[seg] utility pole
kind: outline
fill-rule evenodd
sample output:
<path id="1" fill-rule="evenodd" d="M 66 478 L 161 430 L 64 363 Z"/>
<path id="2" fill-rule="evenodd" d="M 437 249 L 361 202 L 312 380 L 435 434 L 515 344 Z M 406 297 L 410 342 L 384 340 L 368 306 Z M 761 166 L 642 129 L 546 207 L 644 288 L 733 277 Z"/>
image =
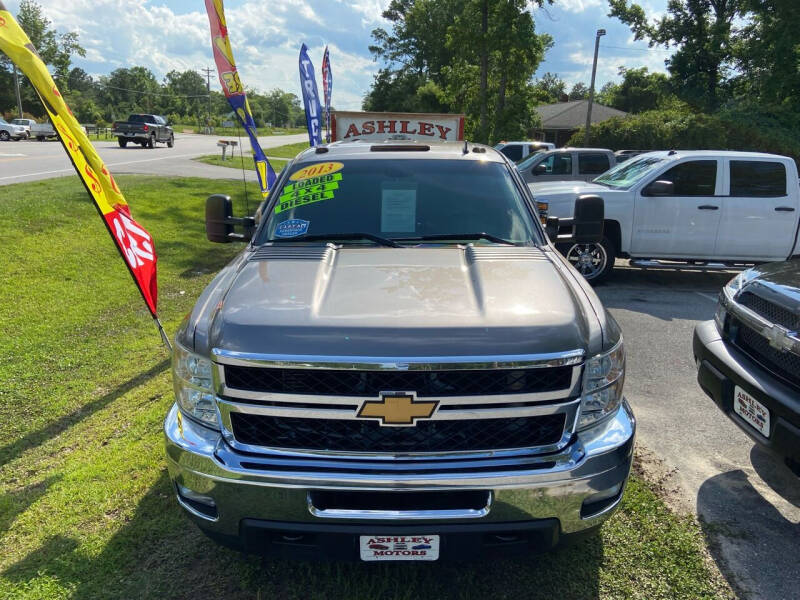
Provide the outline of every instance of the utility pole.
<path id="1" fill-rule="evenodd" d="M 16 65 L 13 68 L 15 84 L 16 92 L 16 96 L 18 108 L 19 118 L 23 118 L 23 112 L 20 91 L 20 85 L 19 76 Z"/>
<path id="2" fill-rule="evenodd" d="M 596 72 L 598 57 L 600 37 L 606 35 L 606 29 L 599 29 L 596 33 L 595 47 L 590 89 L 589 96 L 585 129 L 585 139 L 584 146 L 589 148 L 590 142 L 591 117 L 594 98 L 595 82 Z"/>
<path id="3" fill-rule="evenodd" d="M 210 82 L 211 74 L 215 72 L 215 70 L 211 68 L 199 69 L 205 73 L 207 81 L 207 113 L 206 126 L 210 128 L 211 107 Z"/>

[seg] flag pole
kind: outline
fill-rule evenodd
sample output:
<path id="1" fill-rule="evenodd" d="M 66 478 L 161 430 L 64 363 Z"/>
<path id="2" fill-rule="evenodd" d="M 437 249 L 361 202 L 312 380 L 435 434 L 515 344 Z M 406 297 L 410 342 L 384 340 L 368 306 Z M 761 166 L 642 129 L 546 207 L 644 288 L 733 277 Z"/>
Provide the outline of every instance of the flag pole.
<path id="1" fill-rule="evenodd" d="M 171 353 L 172 351 L 172 347 L 170 343 L 167 335 L 158 317 L 154 316 L 154 320 L 160 334 L 163 342 L 167 350 Z"/>

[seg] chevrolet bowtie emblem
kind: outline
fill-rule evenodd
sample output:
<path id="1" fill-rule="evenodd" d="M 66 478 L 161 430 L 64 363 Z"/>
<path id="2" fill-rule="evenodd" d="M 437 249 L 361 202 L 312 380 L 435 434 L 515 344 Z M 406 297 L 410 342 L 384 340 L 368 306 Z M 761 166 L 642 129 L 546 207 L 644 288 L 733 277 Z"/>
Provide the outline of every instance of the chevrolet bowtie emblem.
<path id="1" fill-rule="evenodd" d="M 414 392 L 380 392 L 378 400 L 365 400 L 357 414 L 358 418 L 380 419 L 381 425 L 392 426 L 415 426 L 415 420 L 421 418 L 430 418 L 438 406 L 438 401 L 424 401 L 418 400 Z"/>

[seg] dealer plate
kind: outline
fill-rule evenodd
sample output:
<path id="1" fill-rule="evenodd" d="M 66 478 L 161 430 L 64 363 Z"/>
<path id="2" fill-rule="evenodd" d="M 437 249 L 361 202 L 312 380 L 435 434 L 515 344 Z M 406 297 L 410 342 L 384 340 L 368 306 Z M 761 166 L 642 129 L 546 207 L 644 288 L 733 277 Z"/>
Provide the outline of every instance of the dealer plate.
<path id="1" fill-rule="evenodd" d="M 753 397 L 738 386 L 735 386 L 733 404 L 735 412 L 764 436 L 768 438 L 770 434 L 770 414 L 768 409 Z"/>
<path id="2" fill-rule="evenodd" d="M 439 556 L 440 536 L 436 535 L 423 535 L 389 536 L 374 535 L 374 536 L 359 536 L 360 558 L 365 561 L 402 561 L 417 560 L 430 561 L 437 560 Z"/>

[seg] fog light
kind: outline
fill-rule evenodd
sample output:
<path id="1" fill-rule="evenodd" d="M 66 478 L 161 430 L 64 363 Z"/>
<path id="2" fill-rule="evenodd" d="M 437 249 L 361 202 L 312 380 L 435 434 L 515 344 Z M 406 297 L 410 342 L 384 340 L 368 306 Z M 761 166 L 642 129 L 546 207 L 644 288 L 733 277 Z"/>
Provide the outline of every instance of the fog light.
<path id="1" fill-rule="evenodd" d="M 623 481 L 612 487 L 588 496 L 584 501 L 581 508 L 581 518 L 589 518 L 600 514 L 614 504 L 620 497 Z"/>
<path id="2" fill-rule="evenodd" d="M 176 491 L 179 504 L 192 514 L 205 520 L 218 521 L 218 511 L 214 499 L 209 496 L 202 495 L 180 484 L 176 484 Z"/>

